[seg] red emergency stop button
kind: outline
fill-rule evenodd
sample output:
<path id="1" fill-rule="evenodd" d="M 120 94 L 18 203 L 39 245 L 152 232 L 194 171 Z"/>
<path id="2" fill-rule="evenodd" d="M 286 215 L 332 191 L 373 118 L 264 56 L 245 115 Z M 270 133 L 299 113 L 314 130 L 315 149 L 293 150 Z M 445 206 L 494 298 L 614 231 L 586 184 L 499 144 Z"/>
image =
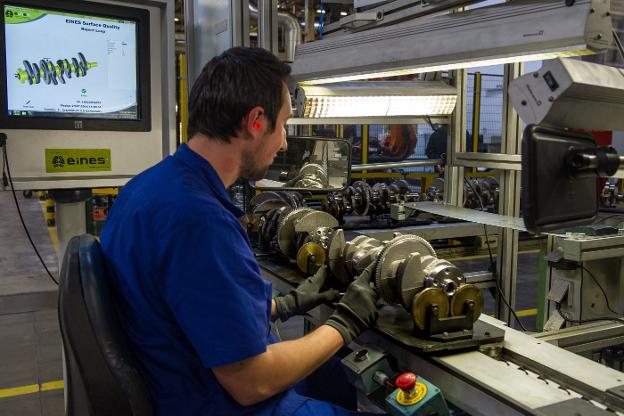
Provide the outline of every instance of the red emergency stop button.
<path id="1" fill-rule="evenodd" d="M 396 378 L 395 384 L 398 388 L 407 393 L 413 390 L 416 384 L 417 376 L 411 372 L 407 372 L 400 375 Z"/>
<path id="2" fill-rule="evenodd" d="M 426 397 L 427 393 L 427 388 L 425 384 L 417 381 L 417 376 L 411 372 L 406 372 L 397 377 L 395 381 L 395 384 L 398 389 L 395 396 L 397 403 L 404 406 L 408 406 L 416 404 Z"/>

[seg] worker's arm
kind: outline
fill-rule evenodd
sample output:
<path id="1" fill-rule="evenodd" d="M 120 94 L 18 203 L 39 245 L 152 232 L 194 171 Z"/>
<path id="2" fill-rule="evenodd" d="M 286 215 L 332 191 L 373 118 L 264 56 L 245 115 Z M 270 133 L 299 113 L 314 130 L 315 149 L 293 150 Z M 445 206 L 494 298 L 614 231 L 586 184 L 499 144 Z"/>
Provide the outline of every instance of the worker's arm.
<path id="1" fill-rule="evenodd" d="M 244 406 L 248 406 L 267 399 L 285 390 L 310 374 L 331 357 L 343 346 L 344 341 L 339 331 L 328 325 L 322 325 L 311 333 L 299 339 L 281 342 L 269 345 L 264 353 L 242 361 L 211 369 L 218 381 L 238 403 Z"/>
<path id="2" fill-rule="evenodd" d="M 311 373 L 331 357 L 344 345 L 349 343 L 362 332 L 376 321 L 377 315 L 377 294 L 370 286 L 370 280 L 373 268 L 372 264 L 348 287 L 344 296 L 336 306 L 336 310 L 326 323 L 302 338 L 269 345 L 264 353 L 241 361 L 211 369 L 219 382 L 238 403 L 245 407 L 267 399 L 285 390 Z"/>

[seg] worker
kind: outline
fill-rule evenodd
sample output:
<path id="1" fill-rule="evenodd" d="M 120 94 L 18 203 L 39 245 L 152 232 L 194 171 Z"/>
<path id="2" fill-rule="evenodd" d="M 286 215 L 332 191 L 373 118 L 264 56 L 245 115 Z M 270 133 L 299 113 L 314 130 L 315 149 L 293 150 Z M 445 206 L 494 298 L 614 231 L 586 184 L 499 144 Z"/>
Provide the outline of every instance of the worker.
<path id="1" fill-rule="evenodd" d="M 448 136 L 447 125 L 440 125 L 435 128 L 428 141 L 425 152 L 429 159 L 439 160 L 443 163 L 436 164 L 434 168 L 436 172 L 442 175 L 444 171 L 446 156 Z"/>
<path id="2" fill-rule="evenodd" d="M 355 392 L 344 380 L 344 373 L 331 358 L 374 322 L 377 316 L 377 295 L 370 285 L 371 267 L 364 271 L 348 288 L 339 301 L 336 290 L 321 291 L 327 272 L 325 266 L 286 296 L 272 298 L 272 285 L 263 279 L 239 218 L 245 214 L 229 200 L 227 189 L 240 177 L 250 180 L 262 178 L 278 152 L 286 149 L 285 123 L 292 114 L 290 97 L 286 84 L 291 69 L 265 50 L 254 48 L 232 48 L 206 63 L 191 91 L 189 101 L 189 141 L 170 156 L 132 179 L 122 190 L 111 210 L 101 236 L 101 244 L 117 298 L 117 310 L 154 402 L 157 415 L 276 415 L 350 415 L 356 413 Z M 338 301 L 334 312 L 325 323 L 301 338 L 280 343 L 270 334 L 270 321 L 302 314 L 321 303 Z"/>
<path id="3" fill-rule="evenodd" d="M 441 175 L 443 174 L 447 156 L 448 129 L 446 125 L 439 125 L 433 128 L 433 132 L 430 136 L 426 146 L 425 153 L 428 158 L 436 160 L 439 159 L 443 162 L 435 166 L 435 171 Z M 466 141 L 471 144 L 472 141 L 472 134 L 466 130 Z M 480 142 L 484 139 L 480 136 Z"/>

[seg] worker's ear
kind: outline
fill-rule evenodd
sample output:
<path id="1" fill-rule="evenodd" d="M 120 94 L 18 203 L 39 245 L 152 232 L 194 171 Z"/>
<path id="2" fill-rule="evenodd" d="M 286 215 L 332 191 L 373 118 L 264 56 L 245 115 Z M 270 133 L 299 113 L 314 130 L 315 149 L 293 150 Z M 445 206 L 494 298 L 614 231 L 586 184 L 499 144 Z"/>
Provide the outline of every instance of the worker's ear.
<path id="1" fill-rule="evenodd" d="M 255 139 L 263 136 L 266 129 L 266 119 L 264 110 L 261 106 L 257 106 L 252 108 L 243 121 L 243 128 L 245 132 L 249 136 Z"/>

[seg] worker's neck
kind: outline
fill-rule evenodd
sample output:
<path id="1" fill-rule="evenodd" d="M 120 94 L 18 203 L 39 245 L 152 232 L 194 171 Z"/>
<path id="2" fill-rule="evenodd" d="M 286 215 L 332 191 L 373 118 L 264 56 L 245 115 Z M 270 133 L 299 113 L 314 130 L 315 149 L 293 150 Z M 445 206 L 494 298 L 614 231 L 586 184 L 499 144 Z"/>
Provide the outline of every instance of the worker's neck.
<path id="1" fill-rule="evenodd" d="M 212 139 L 200 134 L 196 134 L 192 139 L 188 141 L 188 147 L 208 161 L 215 170 L 225 187 L 228 188 L 235 183 L 239 176 L 241 159 L 241 153 L 238 145 L 238 141 L 234 139 L 229 143 L 216 139 Z"/>

